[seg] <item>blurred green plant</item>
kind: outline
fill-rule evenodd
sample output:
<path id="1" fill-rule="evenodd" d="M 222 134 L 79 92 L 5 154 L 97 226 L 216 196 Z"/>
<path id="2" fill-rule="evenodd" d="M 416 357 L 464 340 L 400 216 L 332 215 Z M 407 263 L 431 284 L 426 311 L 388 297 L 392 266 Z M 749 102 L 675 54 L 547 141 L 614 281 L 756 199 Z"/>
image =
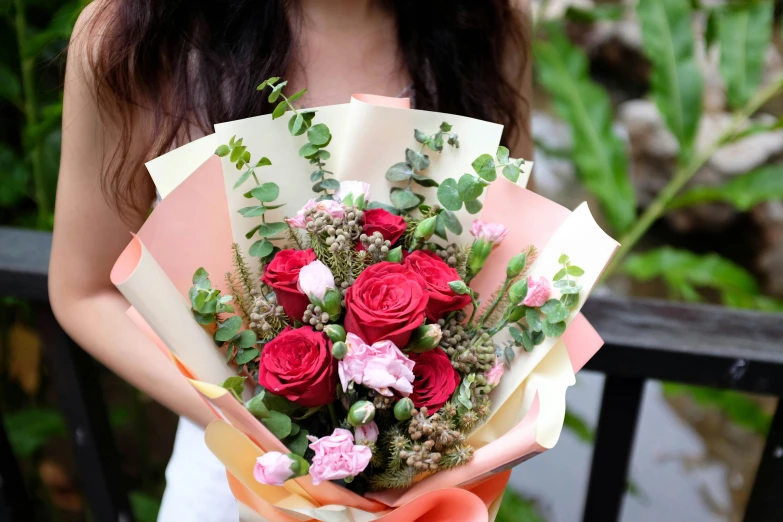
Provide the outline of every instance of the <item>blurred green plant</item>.
<path id="1" fill-rule="evenodd" d="M 5 50 L 0 56 L 0 101 L 16 109 L 19 120 L 19 137 L 4 136 L 0 143 L 0 171 L 4 174 L 0 180 L 0 219 L 11 224 L 49 229 L 53 226 L 54 195 L 59 162 L 62 103 L 59 73 L 50 78 L 44 73 L 41 64 L 54 61 L 60 56 L 71 34 L 74 22 L 85 2 L 70 2 L 63 4 L 47 1 L 0 0 L 0 24 L 7 26 L 15 41 L 7 41 L 7 35 L 2 38 Z M 40 12 L 53 13 L 43 25 L 31 24 L 28 15 L 32 11 L 36 22 L 41 20 Z"/>
<path id="2" fill-rule="evenodd" d="M 544 517 L 540 514 L 533 501 L 525 498 L 509 487 L 505 491 L 503 499 L 495 522 L 545 522 Z"/>
<path id="3" fill-rule="evenodd" d="M 773 25 L 773 1 L 739 2 L 707 8 L 689 0 L 639 0 L 636 6 L 644 51 L 651 65 L 651 94 L 667 128 L 677 140 L 679 151 L 674 176 L 638 217 L 625 145 L 612 130 L 612 110 L 605 90 L 591 80 L 584 52 L 567 40 L 563 20 L 538 25 L 546 37 L 535 40 L 534 51 L 538 81 L 551 95 L 556 112 L 571 125 L 573 137 L 571 156 L 579 178 L 598 200 L 610 227 L 619 235 L 621 246 L 605 274 L 605 278 L 620 270 L 638 279 L 662 278 L 675 298 L 700 300 L 702 296 L 696 287 L 717 289 L 726 305 L 778 310 L 778 301 L 761 296 L 757 283 L 749 272 L 716 254 L 701 255 L 668 248 L 654 250 L 646 254 L 631 255 L 632 251 L 654 222 L 670 210 L 707 202 L 721 201 L 746 212 L 761 202 L 783 199 L 783 167 L 777 165 L 759 168 L 715 187 L 699 186 L 683 191 L 684 187 L 719 148 L 753 134 L 779 129 L 783 123 L 750 123 L 748 118 L 783 89 L 783 74 L 761 86 L 764 60 Z M 695 58 L 695 40 L 703 36 L 707 45 L 720 45 L 720 72 L 726 84 L 729 105 L 735 109 L 731 123 L 717 139 L 696 149 L 695 141 L 703 110 L 703 76 Z M 622 6 L 610 4 L 590 11 L 572 9 L 566 12 L 566 19 L 581 22 L 619 18 Z M 695 9 L 706 11 L 708 21 L 704 33 L 697 35 L 694 29 Z"/>

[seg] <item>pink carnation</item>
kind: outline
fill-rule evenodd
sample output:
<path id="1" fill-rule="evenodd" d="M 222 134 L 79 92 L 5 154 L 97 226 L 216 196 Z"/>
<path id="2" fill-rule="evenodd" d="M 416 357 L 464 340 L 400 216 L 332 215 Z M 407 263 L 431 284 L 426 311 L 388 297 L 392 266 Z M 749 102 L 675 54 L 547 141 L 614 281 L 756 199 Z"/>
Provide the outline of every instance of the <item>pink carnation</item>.
<path id="1" fill-rule="evenodd" d="M 293 460 L 286 455 L 279 452 L 267 452 L 262 456 L 257 458 L 253 473 L 255 479 L 260 483 L 268 485 L 281 486 L 290 478 L 294 475 L 292 468 Z"/>
<path id="2" fill-rule="evenodd" d="M 496 245 L 500 244 L 508 233 L 508 229 L 503 225 L 499 223 L 488 223 L 481 221 L 483 220 L 475 219 L 469 232 L 475 237 L 488 243 L 492 243 Z"/>
<path id="3" fill-rule="evenodd" d="M 315 199 L 311 199 L 297 213 L 293 218 L 289 218 L 285 220 L 289 225 L 295 228 L 305 229 L 309 218 L 304 217 L 306 212 L 313 209 L 321 210 L 327 212 L 332 218 L 342 218 L 344 215 L 344 207 L 339 202 L 332 200 L 328 200 L 316 201 Z"/>
<path id="4" fill-rule="evenodd" d="M 532 277 L 528 277 L 528 292 L 522 304 L 529 307 L 541 307 L 550 297 L 551 291 L 550 284 L 546 277 L 541 276 L 537 278 Z"/>
<path id="5" fill-rule="evenodd" d="M 504 369 L 503 364 L 495 364 L 489 371 L 485 372 L 485 376 L 489 385 L 494 387 L 499 383 L 504 373 Z"/>
<path id="6" fill-rule="evenodd" d="M 337 428 L 332 435 L 318 439 L 308 435 L 308 439 L 312 442 L 309 446 L 315 453 L 309 470 L 313 485 L 317 485 L 324 481 L 341 479 L 355 476 L 364 470 L 371 460 L 372 452 L 368 446 L 354 444 L 353 434 L 348 430 Z"/>
<path id="7" fill-rule="evenodd" d="M 377 441 L 379 434 L 379 429 L 377 425 L 373 420 L 371 422 L 355 428 L 355 437 L 356 443 L 361 444 L 373 443 Z"/>
<path id="8" fill-rule="evenodd" d="M 348 333 L 346 340 L 348 350 L 346 355 L 338 364 L 338 373 L 345 392 L 350 381 L 360 384 L 372 389 L 385 396 L 393 396 L 392 387 L 405 397 L 413 391 L 412 383 L 414 379 L 413 368 L 415 363 L 404 355 L 393 342 L 386 340 L 377 342 L 372 345 L 367 344 L 355 334 Z"/>

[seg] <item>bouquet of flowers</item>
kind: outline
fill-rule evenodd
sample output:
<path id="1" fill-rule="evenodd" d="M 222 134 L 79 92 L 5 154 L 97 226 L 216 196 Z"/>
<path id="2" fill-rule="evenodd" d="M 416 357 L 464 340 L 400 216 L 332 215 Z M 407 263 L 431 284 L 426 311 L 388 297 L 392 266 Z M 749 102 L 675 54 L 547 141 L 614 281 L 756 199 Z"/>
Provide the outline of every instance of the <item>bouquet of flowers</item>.
<path id="1" fill-rule="evenodd" d="M 356 96 L 350 104 L 314 110 L 295 106 L 305 91 L 285 95 L 285 82 L 273 77 L 258 86 L 277 105 L 272 115 L 216 125 L 216 133 L 155 160 L 148 165 L 163 199 L 118 261 L 111 278 L 134 307 L 128 313 L 163 349 L 213 408 L 218 419 L 207 428 L 206 443 L 227 467 L 230 484 L 249 520 L 438 520 L 487 520 L 493 518 L 511 466 L 555 444 L 563 421 L 565 392 L 576 372 L 600 345 L 600 339 L 578 312 L 618 245 L 598 228 L 584 204 L 572 213 L 523 189 L 533 164 L 513 157 L 499 144 L 500 126 L 467 118 L 407 109 L 403 100 Z"/>

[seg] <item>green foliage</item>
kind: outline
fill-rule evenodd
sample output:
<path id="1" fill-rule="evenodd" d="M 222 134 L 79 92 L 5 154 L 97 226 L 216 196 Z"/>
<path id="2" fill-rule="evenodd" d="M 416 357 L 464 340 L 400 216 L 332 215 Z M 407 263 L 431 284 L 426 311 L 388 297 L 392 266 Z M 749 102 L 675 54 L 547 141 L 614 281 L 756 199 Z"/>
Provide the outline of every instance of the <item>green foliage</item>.
<path id="1" fill-rule="evenodd" d="M 636 200 L 630 179 L 626 146 L 612 131 L 613 116 L 609 98 L 604 90 L 589 78 L 587 59 L 583 52 L 569 42 L 562 28 L 555 24 L 547 24 L 548 40 L 535 40 L 533 47 L 537 76 L 540 82 L 552 96 L 556 112 L 571 125 L 574 145 L 572 156 L 579 177 L 589 191 L 597 197 L 610 224 L 618 232 L 623 232 L 629 228 L 635 217 Z"/>
<path id="2" fill-rule="evenodd" d="M 584 8 L 573 5 L 569 5 L 565 13 L 565 19 L 576 22 L 593 22 L 611 20 L 613 21 L 622 19 L 624 13 L 625 7 L 619 4 L 598 4 L 589 9 Z"/>
<path id="3" fill-rule="evenodd" d="M 761 296 L 758 285 L 753 276 L 748 271 L 734 263 L 716 254 L 697 254 L 684 250 L 667 247 L 664 247 L 629 256 L 623 267 L 624 271 L 638 280 L 647 281 L 658 278 L 662 279 L 666 284 L 673 297 L 693 301 L 700 301 L 703 297 L 698 293 L 699 288 L 711 289 L 717 291 L 726 305 L 746 308 L 783 309 L 783 303 L 779 303 L 772 299 Z"/>
<path id="4" fill-rule="evenodd" d="M 772 418 L 771 414 L 764 410 L 759 403 L 746 394 L 729 390 L 720 390 L 711 388 L 671 383 L 663 383 L 663 393 L 668 396 L 688 395 L 702 407 L 719 409 L 725 416 L 735 424 L 755 434 L 766 437 Z"/>
<path id="5" fill-rule="evenodd" d="M 496 522 L 545 522 L 545 520 L 536 507 L 533 501 L 524 498 L 519 494 L 510 488 L 506 488 L 496 520 Z"/>
<path id="6" fill-rule="evenodd" d="M 140 491 L 132 491 L 129 495 L 129 499 L 135 520 L 139 522 L 156 522 L 158 518 L 158 514 L 160 509 L 160 498 Z"/>
<path id="7" fill-rule="evenodd" d="M 783 166 L 777 165 L 768 165 L 742 175 L 734 177 L 722 185 L 716 186 L 697 186 L 684 193 L 672 202 L 671 208 L 679 208 L 706 202 L 725 202 L 742 211 L 749 210 L 758 204 L 767 201 L 783 201 Z"/>
<path id="8" fill-rule="evenodd" d="M 764 67 L 764 60 L 772 29 L 773 3 L 768 0 L 729 5 L 717 11 L 716 15 L 720 45 L 720 71 L 726 83 L 728 103 L 735 108 L 739 108 L 747 103 L 760 84 Z"/>
<path id="9" fill-rule="evenodd" d="M 29 459 L 51 438 L 55 436 L 64 436 L 66 431 L 63 419 L 59 412 L 53 409 L 41 408 L 32 408 L 6 414 L 4 418 L 5 429 L 8 435 L 10 444 L 15 455 L 21 459 Z"/>
<path id="10" fill-rule="evenodd" d="M 589 444 L 593 444 L 595 437 L 595 431 L 591 428 L 589 426 L 585 420 L 579 416 L 567 410 L 564 419 L 564 429 L 567 429 L 573 433 L 583 442 Z"/>
<path id="11" fill-rule="evenodd" d="M 652 65 L 652 87 L 654 100 L 667 126 L 681 146 L 681 160 L 690 158 L 702 111 L 703 80 L 694 55 L 694 49 L 691 6 L 688 0 L 638 0 L 637 13 L 641 25 L 643 46 L 646 54 Z"/>

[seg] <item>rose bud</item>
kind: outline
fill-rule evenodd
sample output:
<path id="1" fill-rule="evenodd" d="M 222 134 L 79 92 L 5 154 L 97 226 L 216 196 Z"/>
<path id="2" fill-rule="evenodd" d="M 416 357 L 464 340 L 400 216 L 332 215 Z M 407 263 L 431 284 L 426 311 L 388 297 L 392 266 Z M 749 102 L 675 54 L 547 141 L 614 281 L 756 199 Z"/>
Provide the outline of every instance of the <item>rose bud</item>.
<path id="1" fill-rule="evenodd" d="M 339 189 L 335 193 L 335 199 L 347 206 L 353 206 L 362 211 L 369 201 L 371 185 L 365 182 L 352 180 L 346 181 L 341 181 Z"/>
<path id="2" fill-rule="evenodd" d="M 524 279 L 513 284 L 510 288 L 508 293 L 510 304 L 517 305 L 521 304 L 527 295 L 528 291 L 528 279 Z"/>
<path id="3" fill-rule="evenodd" d="M 335 289 L 336 285 L 331 271 L 324 263 L 316 259 L 300 269 L 298 283 L 298 289 L 307 296 L 313 304 L 321 306 L 329 289 Z"/>
<path id="4" fill-rule="evenodd" d="M 355 433 L 355 440 L 356 444 L 362 444 L 366 445 L 377 441 L 379 434 L 379 428 L 375 422 L 372 421 L 364 425 L 355 427 L 354 431 Z"/>
<path id="5" fill-rule="evenodd" d="M 392 249 L 387 253 L 386 260 L 387 261 L 395 263 L 401 263 L 403 258 L 402 252 L 402 248 L 403 247 L 399 246 Z"/>
<path id="6" fill-rule="evenodd" d="M 255 480 L 262 484 L 278 486 L 282 486 L 286 480 L 293 478 L 296 474 L 294 467 L 300 468 L 299 464 L 288 456 L 279 452 L 272 451 L 266 453 L 262 456 L 257 458 L 253 473 Z"/>
<path id="7" fill-rule="evenodd" d="M 341 306 L 342 296 L 341 292 L 331 287 L 326 293 L 322 303 L 322 307 L 325 312 L 329 314 L 331 320 L 337 320 L 342 310 L 342 304 Z"/>
<path id="8" fill-rule="evenodd" d="M 434 233 L 435 229 L 437 216 L 432 216 L 426 219 L 425 219 L 419 223 L 414 232 L 414 237 L 419 240 L 423 240 L 425 241 L 432 237 Z"/>
<path id="9" fill-rule="evenodd" d="M 333 344 L 332 349 L 332 354 L 336 360 L 343 360 L 346 355 L 348 350 L 346 343 L 342 341 L 338 341 Z"/>
<path id="10" fill-rule="evenodd" d="M 465 282 L 461 280 L 456 280 L 458 281 L 453 281 L 448 283 L 449 286 L 454 293 L 458 295 L 464 295 L 468 293 L 469 289 Z"/>
<path id="11" fill-rule="evenodd" d="M 345 341 L 346 337 L 346 332 L 342 325 L 334 324 L 330 324 L 325 326 L 324 331 L 331 341 L 335 343 Z"/>
<path id="12" fill-rule="evenodd" d="M 494 246 L 499 245 L 507 235 L 508 231 L 504 225 L 497 223 L 486 223 L 476 218 L 473 222 L 470 232 L 475 238 L 468 259 L 468 268 L 471 274 L 475 276 L 483 267 Z"/>
<path id="13" fill-rule="evenodd" d="M 437 324 L 425 324 L 420 326 L 414 331 L 410 341 L 406 348 L 406 351 L 417 353 L 422 353 L 437 347 L 441 340 L 442 336 L 441 327 Z"/>
<path id="14" fill-rule="evenodd" d="M 525 268 L 527 264 L 527 253 L 523 252 L 512 257 L 507 266 L 507 278 L 511 279 L 517 277 Z"/>
<path id="15" fill-rule="evenodd" d="M 395 418 L 400 421 L 405 421 L 411 418 L 414 405 L 411 399 L 406 397 L 399 400 L 395 405 L 393 410 Z"/>
<path id="16" fill-rule="evenodd" d="M 351 406 L 348 413 L 347 419 L 350 424 L 355 427 L 367 424 L 373 420 L 375 413 L 375 407 L 372 402 L 361 400 L 363 401 L 358 401 Z"/>

